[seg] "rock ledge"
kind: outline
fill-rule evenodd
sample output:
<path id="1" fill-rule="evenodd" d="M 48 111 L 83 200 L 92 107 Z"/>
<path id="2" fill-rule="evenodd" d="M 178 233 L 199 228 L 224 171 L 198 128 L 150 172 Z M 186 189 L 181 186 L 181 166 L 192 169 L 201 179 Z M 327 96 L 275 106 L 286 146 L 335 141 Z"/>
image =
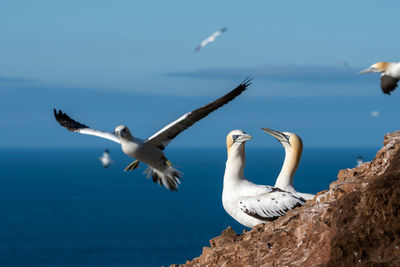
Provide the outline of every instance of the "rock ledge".
<path id="1" fill-rule="evenodd" d="M 400 266 L 400 131 L 396 131 L 385 136 L 383 146 L 378 152 L 374 160 L 353 169 L 346 169 L 339 172 L 337 181 L 331 183 L 329 189 L 318 193 L 314 199 L 307 202 L 305 206 L 288 212 L 286 216 L 280 218 L 272 223 L 257 225 L 250 231 L 237 235 L 230 226 L 219 235 L 210 241 L 211 247 L 204 247 L 201 255 L 185 264 L 172 266 L 352 266 L 356 265 L 371 266 Z"/>

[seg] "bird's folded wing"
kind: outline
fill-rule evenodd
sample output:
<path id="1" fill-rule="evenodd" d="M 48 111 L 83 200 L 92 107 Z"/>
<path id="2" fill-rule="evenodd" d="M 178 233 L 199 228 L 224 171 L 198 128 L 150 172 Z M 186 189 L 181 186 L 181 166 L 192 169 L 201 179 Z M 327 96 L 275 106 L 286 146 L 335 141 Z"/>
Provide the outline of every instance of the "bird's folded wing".
<path id="1" fill-rule="evenodd" d="M 244 197 L 238 200 L 238 206 L 241 210 L 247 214 L 260 220 L 268 221 L 272 221 L 276 219 L 281 216 L 285 215 L 287 211 L 305 204 L 305 200 L 299 196 L 295 196 L 294 194 L 275 188 L 271 192 L 262 194 L 256 196 L 252 196 Z"/>
<path id="2" fill-rule="evenodd" d="M 383 75 L 382 73 L 380 82 L 382 91 L 386 94 L 389 94 L 389 96 L 391 92 L 394 91 L 397 86 L 398 80 L 398 79 L 392 77 L 384 74 Z"/>
<path id="3" fill-rule="evenodd" d="M 54 110 L 54 114 L 55 118 L 59 124 L 68 130 L 73 132 L 77 132 L 83 134 L 92 135 L 107 139 L 108 139 L 117 143 L 121 143 L 118 137 L 114 134 L 109 132 L 106 132 L 89 128 L 89 127 L 74 120 L 60 110 L 58 112 L 55 108 Z"/>
<path id="4" fill-rule="evenodd" d="M 147 142 L 162 149 L 164 149 L 171 140 L 183 131 L 215 110 L 229 102 L 239 95 L 251 84 L 251 80 L 248 78 L 244 81 L 237 87 L 227 94 L 216 100 L 193 111 L 187 113 L 182 116 L 175 121 L 166 126 L 148 139 Z"/>

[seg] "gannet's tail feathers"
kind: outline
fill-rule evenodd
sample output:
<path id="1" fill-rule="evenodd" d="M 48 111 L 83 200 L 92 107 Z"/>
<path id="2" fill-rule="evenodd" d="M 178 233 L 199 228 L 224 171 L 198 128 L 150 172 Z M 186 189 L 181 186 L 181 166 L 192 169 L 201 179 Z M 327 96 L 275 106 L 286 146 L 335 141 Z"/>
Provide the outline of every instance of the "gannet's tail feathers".
<path id="1" fill-rule="evenodd" d="M 148 167 L 144 172 L 145 173 L 147 178 L 153 177 L 152 178 L 154 183 L 158 182 L 159 185 L 176 192 L 179 184 L 181 183 L 179 179 L 182 178 L 182 173 L 177 170 L 177 169 L 173 168 L 171 164 L 167 163 L 168 164 L 168 168 L 164 171 L 160 171 L 149 166 Z"/>

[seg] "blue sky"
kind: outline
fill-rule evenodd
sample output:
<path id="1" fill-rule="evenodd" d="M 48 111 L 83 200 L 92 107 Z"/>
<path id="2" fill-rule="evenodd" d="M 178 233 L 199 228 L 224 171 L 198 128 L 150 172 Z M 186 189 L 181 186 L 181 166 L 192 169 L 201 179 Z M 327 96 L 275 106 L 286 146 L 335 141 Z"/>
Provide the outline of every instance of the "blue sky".
<path id="1" fill-rule="evenodd" d="M 255 136 L 251 146 L 277 146 L 274 140 L 260 131 L 261 126 L 296 132 L 302 136 L 305 146 L 360 146 L 380 147 L 385 133 L 398 129 L 400 91 L 395 91 L 391 97 L 381 94 L 378 75 L 357 75 L 358 71 L 377 61 L 399 61 L 400 36 L 396 34 L 400 1 L 337 1 L 326 3 L 314 1 L 252 1 L 248 3 L 239 1 L 6 1 L 0 10 L 0 121 L 0 147 L 49 147 L 100 146 L 111 145 L 105 140 L 69 133 L 57 125 L 52 116 L 52 107 L 62 109 L 81 122 L 93 127 L 111 131 L 121 123 L 128 125 L 137 136 L 145 138 L 182 114 L 208 102 L 232 89 L 247 76 L 253 76 L 253 83 L 248 91 L 227 106 L 208 117 L 181 135 L 170 145 L 179 146 L 223 146 L 226 133 L 239 127 Z M 215 31 L 226 26 L 229 30 L 197 54 L 194 49 L 200 41 Z M 376 118 L 369 117 L 369 112 L 379 109 L 380 115 Z"/>

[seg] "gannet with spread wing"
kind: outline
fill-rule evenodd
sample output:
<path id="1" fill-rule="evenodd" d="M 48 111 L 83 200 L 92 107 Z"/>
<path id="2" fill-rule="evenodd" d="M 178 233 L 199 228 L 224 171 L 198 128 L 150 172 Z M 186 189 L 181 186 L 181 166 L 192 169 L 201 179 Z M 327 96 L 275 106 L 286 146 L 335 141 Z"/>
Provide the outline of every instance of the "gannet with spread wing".
<path id="1" fill-rule="evenodd" d="M 305 204 L 305 199 L 292 193 L 279 188 L 265 185 L 257 185 L 246 179 L 244 175 L 245 157 L 245 142 L 252 137 L 241 130 L 234 130 L 228 134 L 226 139 L 228 156 L 225 170 L 223 186 L 222 200 L 223 206 L 227 213 L 244 226 L 252 227 L 258 224 L 274 220 L 281 216 L 285 215 L 287 211 Z"/>
<path id="2" fill-rule="evenodd" d="M 281 170 L 276 181 L 275 186 L 283 190 L 299 195 L 305 199 L 309 200 L 313 199 L 315 195 L 306 193 L 301 193 L 296 191 L 293 185 L 293 177 L 298 168 L 300 162 L 302 151 L 303 146 L 302 139 L 297 135 L 293 133 L 289 132 L 281 132 L 267 128 L 261 128 L 263 130 L 277 139 L 285 149 L 285 157 L 283 165 Z"/>
<path id="3" fill-rule="evenodd" d="M 134 137 L 126 125 L 121 125 L 116 127 L 114 133 L 97 130 L 91 128 L 72 119 L 66 114 L 59 110 L 54 109 L 54 115 L 59 124 L 69 130 L 69 131 L 96 136 L 110 140 L 120 144 L 124 153 L 136 160 L 126 167 L 124 171 L 136 169 L 141 161 L 149 165 L 145 172 L 148 179 L 151 175 L 154 181 L 173 191 L 177 191 L 178 184 L 180 183 L 181 173 L 173 167 L 171 163 L 166 157 L 163 151 L 171 140 L 195 123 L 205 117 L 213 111 L 226 104 L 242 93 L 250 84 L 250 79 L 246 80 L 229 93 L 214 101 L 193 111 L 187 113 L 165 127 L 147 139 L 144 140 Z"/>
<path id="4" fill-rule="evenodd" d="M 390 95 L 392 91 L 396 89 L 398 81 L 400 80 L 400 62 L 377 62 L 369 67 L 369 68 L 363 70 L 359 72 L 361 74 L 373 72 L 376 72 L 381 73 L 381 78 L 380 83 L 383 93 Z"/>
<path id="5" fill-rule="evenodd" d="M 215 41 L 216 37 L 217 37 L 228 30 L 227 29 L 226 27 L 223 28 L 215 32 L 211 35 L 205 39 L 196 47 L 195 51 L 199 51 L 201 48 L 205 47 L 208 43 L 213 42 Z"/>

